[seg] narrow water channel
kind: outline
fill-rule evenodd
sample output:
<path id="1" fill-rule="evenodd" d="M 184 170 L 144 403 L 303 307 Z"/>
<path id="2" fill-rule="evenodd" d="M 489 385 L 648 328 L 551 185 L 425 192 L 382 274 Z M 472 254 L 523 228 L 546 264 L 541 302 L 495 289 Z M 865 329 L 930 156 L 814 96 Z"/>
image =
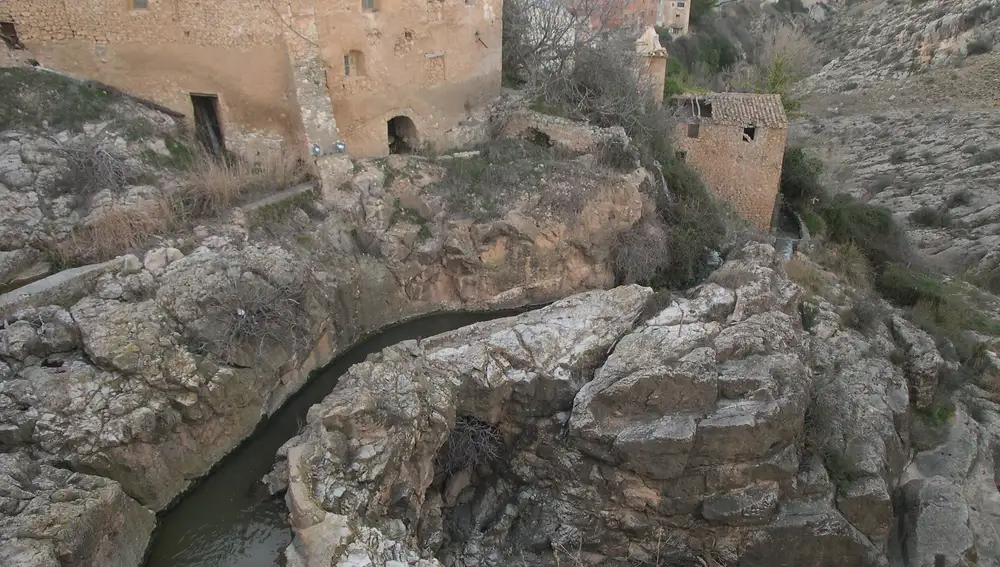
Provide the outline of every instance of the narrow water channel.
<path id="1" fill-rule="evenodd" d="M 232 453 L 205 479 L 176 505 L 160 517 L 144 567 L 273 567 L 278 556 L 292 539 L 283 498 L 270 497 L 258 482 L 271 468 L 276 451 L 299 430 L 309 408 L 319 402 L 333 390 L 340 376 L 352 365 L 362 361 L 370 354 L 393 344 L 410 339 L 428 337 L 478 322 L 514 315 L 527 309 L 477 313 L 452 313 L 433 315 L 389 328 L 349 350 L 316 375 L 249 439 Z"/>

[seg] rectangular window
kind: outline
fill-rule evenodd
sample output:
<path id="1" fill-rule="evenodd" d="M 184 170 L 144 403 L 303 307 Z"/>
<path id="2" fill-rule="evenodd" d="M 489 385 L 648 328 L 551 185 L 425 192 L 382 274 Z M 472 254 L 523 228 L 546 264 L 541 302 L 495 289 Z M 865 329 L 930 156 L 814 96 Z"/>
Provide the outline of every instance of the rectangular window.
<path id="1" fill-rule="evenodd" d="M 362 0 L 362 10 L 368 12 L 372 12 L 376 11 L 376 7 L 375 0 Z"/>
<path id="2" fill-rule="evenodd" d="M 688 124 L 687 133 L 687 138 L 698 138 L 700 131 L 700 125 L 696 123 L 691 123 L 693 124 Z"/>
<path id="3" fill-rule="evenodd" d="M 148 0 L 131 0 L 131 10 L 144 10 L 148 9 Z"/>
<path id="4" fill-rule="evenodd" d="M 743 141 L 748 142 L 752 142 L 755 138 L 756 132 L 756 128 L 752 126 L 748 126 L 743 129 Z"/>
<path id="5" fill-rule="evenodd" d="M 685 3 L 684 1 L 680 1 L 678 2 L 677 3 L 677 7 L 681 8 L 685 7 Z"/>
<path id="6" fill-rule="evenodd" d="M 344 55 L 343 59 L 344 61 L 344 72 L 345 76 L 351 76 L 351 55 Z"/>

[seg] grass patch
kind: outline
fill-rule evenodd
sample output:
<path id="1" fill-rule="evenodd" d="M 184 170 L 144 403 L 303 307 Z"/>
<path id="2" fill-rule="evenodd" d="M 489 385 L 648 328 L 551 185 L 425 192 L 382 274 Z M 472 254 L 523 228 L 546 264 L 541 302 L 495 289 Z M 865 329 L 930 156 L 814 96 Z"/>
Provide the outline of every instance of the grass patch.
<path id="1" fill-rule="evenodd" d="M 871 288 L 873 281 L 873 275 L 870 263 L 860 248 L 853 243 L 849 242 L 842 244 L 833 243 L 823 247 L 818 254 L 819 263 L 823 266 L 839 276 L 845 282 L 856 288 L 863 289 Z"/>
<path id="2" fill-rule="evenodd" d="M 972 165 L 982 165 L 995 162 L 1000 161 L 1000 146 L 994 147 L 984 150 L 979 151 L 972 155 L 971 160 Z"/>
<path id="3" fill-rule="evenodd" d="M 307 179 L 307 171 L 304 163 L 291 153 L 281 153 L 257 162 L 236 159 L 221 161 L 202 156 L 194 159 L 186 174 L 185 182 L 181 190 L 174 195 L 174 205 L 179 215 L 187 218 L 196 217 L 213 217 L 237 204 L 288 189 Z"/>
<path id="4" fill-rule="evenodd" d="M 846 326 L 854 329 L 866 335 L 872 334 L 878 327 L 885 318 L 885 314 L 881 307 L 875 299 L 868 297 L 861 297 L 850 308 L 841 313 L 841 322 Z"/>
<path id="5" fill-rule="evenodd" d="M 907 154 L 905 149 L 901 148 L 896 148 L 892 150 L 889 156 L 889 162 L 894 165 L 903 164 L 906 160 Z"/>
<path id="6" fill-rule="evenodd" d="M 108 208 L 93 222 L 73 231 L 67 239 L 49 246 L 47 251 L 50 259 L 57 267 L 64 268 L 107 260 L 131 250 L 146 246 L 158 235 L 169 229 L 176 220 L 167 202 L 162 200 L 143 203 L 140 207 L 126 207 L 116 206 Z"/>
<path id="7" fill-rule="evenodd" d="M 929 206 L 923 206 L 910 213 L 909 220 L 916 226 L 940 228 L 947 227 L 952 224 L 952 218 L 948 211 Z"/>
<path id="8" fill-rule="evenodd" d="M 521 191 L 529 191 L 537 189 L 542 176 L 554 162 L 552 151 L 524 140 L 499 139 L 480 146 L 478 155 L 465 158 L 452 157 L 436 160 L 446 171 L 446 175 L 431 187 L 443 194 L 452 212 L 464 214 L 476 219 L 493 219 L 502 215 L 504 208 L 516 200 Z"/>
<path id="9" fill-rule="evenodd" d="M 394 209 L 389 222 L 390 227 L 401 222 L 407 223 L 418 226 L 417 241 L 422 243 L 432 237 L 432 233 L 430 229 L 428 220 L 424 218 L 414 209 L 402 206 L 398 197 L 394 199 Z"/>
<path id="10" fill-rule="evenodd" d="M 21 128 L 38 129 L 45 127 L 56 131 L 65 129 L 80 131 L 85 123 L 99 121 L 111 117 L 110 109 L 117 96 L 51 72 L 19 68 L 2 68 L 0 72 L 0 100 L 5 101 L 0 107 L 0 130 Z"/>
<path id="11" fill-rule="evenodd" d="M 951 421 L 955 414 L 955 406 L 949 401 L 937 402 L 929 407 L 915 409 L 911 421 L 911 441 L 916 449 L 923 451 L 932 449 L 943 443 L 947 438 Z"/>
<path id="12" fill-rule="evenodd" d="M 823 458 L 823 462 L 832 483 L 840 490 L 844 489 L 863 475 L 857 470 L 857 463 L 843 452 L 828 448 L 824 451 Z"/>

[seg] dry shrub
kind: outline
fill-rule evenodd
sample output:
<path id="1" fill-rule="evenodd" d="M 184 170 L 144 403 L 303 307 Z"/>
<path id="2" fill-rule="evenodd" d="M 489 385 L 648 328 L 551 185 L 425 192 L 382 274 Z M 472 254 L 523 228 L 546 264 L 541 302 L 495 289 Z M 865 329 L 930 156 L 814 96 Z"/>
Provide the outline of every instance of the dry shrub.
<path id="1" fill-rule="evenodd" d="M 226 285 L 213 290 L 206 301 L 206 306 L 218 314 L 216 320 L 220 326 L 215 332 L 218 336 L 202 337 L 201 343 L 194 346 L 215 352 L 229 363 L 248 367 L 262 362 L 267 365 L 269 360 L 284 360 L 284 357 L 268 356 L 270 349 L 281 347 L 293 351 L 303 345 L 308 336 L 308 317 L 304 310 L 304 289 L 302 283 L 274 284 L 248 273 L 228 278 Z"/>
<path id="2" fill-rule="evenodd" d="M 826 282 L 821 271 L 808 261 L 797 257 L 794 257 L 786 262 L 785 269 L 788 276 L 791 280 L 812 293 L 822 296 L 826 289 Z"/>
<path id="3" fill-rule="evenodd" d="M 186 177 L 184 187 L 175 197 L 175 207 L 186 217 L 197 217 L 216 216 L 247 198 L 258 197 L 284 190 L 304 181 L 307 176 L 306 166 L 297 155 L 287 151 L 267 156 L 258 162 L 239 159 L 220 161 L 204 155 L 195 158 Z"/>
<path id="4" fill-rule="evenodd" d="M 84 199 L 107 188 L 113 194 L 123 193 L 129 183 L 141 173 L 141 168 L 120 155 L 115 149 L 99 140 L 87 140 L 85 141 L 58 145 L 54 153 L 65 160 L 66 166 L 59 184 L 60 188 L 66 188 L 79 198 Z"/>
<path id="5" fill-rule="evenodd" d="M 843 281 L 856 288 L 865 289 L 872 288 L 873 274 L 870 262 L 861 250 L 853 243 L 840 244 L 832 243 L 820 250 L 818 259 L 820 264 L 839 276 Z"/>
<path id="6" fill-rule="evenodd" d="M 779 93 L 787 110 L 794 110 L 798 103 L 790 97 L 791 89 L 794 83 L 816 71 L 823 56 L 822 51 L 801 26 L 787 23 L 769 25 L 764 29 L 754 47 L 754 56 L 730 66 L 723 74 L 721 81 L 725 90 L 748 92 Z"/>
<path id="7" fill-rule="evenodd" d="M 438 456 L 438 467 L 449 475 L 468 469 L 473 469 L 482 464 L 487 464 L 495 461 L 499 458 L 503 440 L 496 427 L 473 417 L 459 416 L 456 420 L 455 425 L 441 449 Z"/>
<path id="8" fill-rule="evenodd" d="M 94 221 L 76 230 L 67 239 L 52 246 L 49 252 L 55 262 L 62 266 L 71 266 L 108 260 L 134 249 L 145 246 L 152 238 L 168 229 L 173 221 L 172 211 L 164 200 L 154 200 L 143 204 L 142 208 L 116 205 L 105 209 L 104 213 Z"/>
<path id="9" fill-rule="evenodd" d="M 612 249 L 614 273 L 619 284 L 624 285 L 636 283 L 649 284 L 659 272 L 669 267 L 672 257 L 666 227 L 661 219 L 657 217 L 644 218 L 628 229 L 617 232 L 613 240 Z"/>

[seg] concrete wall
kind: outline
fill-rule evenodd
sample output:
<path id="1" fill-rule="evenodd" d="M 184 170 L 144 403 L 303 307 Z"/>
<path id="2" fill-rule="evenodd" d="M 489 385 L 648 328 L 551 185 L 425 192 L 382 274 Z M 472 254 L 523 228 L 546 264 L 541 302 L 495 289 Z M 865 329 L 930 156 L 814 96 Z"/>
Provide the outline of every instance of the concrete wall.
<path id="1" fill-rule="evenodd" d="M 12 15 L 21 40 L 43 66 L 103 82 L 157 102 L 192 118 L 191 93 L 217 94 L 226 144 L 237 151 L 252 153 L 299 136 L 301 126 L 292 89 L 292 76 L 274 10 L 265 2 L 253 0 L 229 0 L 225 2 L 204 2 L 197 0 L 148 0 L 148 10 L 131 10 L 131 0 L 0 0 L 0 16 L 17 1 L 17 11 Z"/>
<path id="2" fill-rule="evenodd" d="M 387 121 L 396 116 L 408 116 L 415 125 L 421 143 L 447 146 L 448 132 L 467 116 L 468 110 L 481 106 L 499 95 L 501 76 L 501 1 L 494 0 L 375 0 L 376 12 L 362 12 L 362 0 L 335 0 L 316 3 L 316 19 L 324 57 L 329 65 L 327 80 L 340 133 L 352 157 L 388 155 Z M 361 56 L 362 75 L 345 76 L 344 56 L 353 50 Z"/>
<path id="3" fill-rule="evenodd" d="M 677 128 L 675 145 L 677 150 L 685 152 L 685 159 L 699 174 L 709 187 L 718 197 L 731 204 L 735 210 L 760 229 L 769 231 L 775 201 L 778 191 L 787 129 L 756 127 L 755 139 L 749 142 L 744 141 L 742 126 L 701 123 L 697 139 L 688 137 L 688 124 L 680 123 Z"/>

